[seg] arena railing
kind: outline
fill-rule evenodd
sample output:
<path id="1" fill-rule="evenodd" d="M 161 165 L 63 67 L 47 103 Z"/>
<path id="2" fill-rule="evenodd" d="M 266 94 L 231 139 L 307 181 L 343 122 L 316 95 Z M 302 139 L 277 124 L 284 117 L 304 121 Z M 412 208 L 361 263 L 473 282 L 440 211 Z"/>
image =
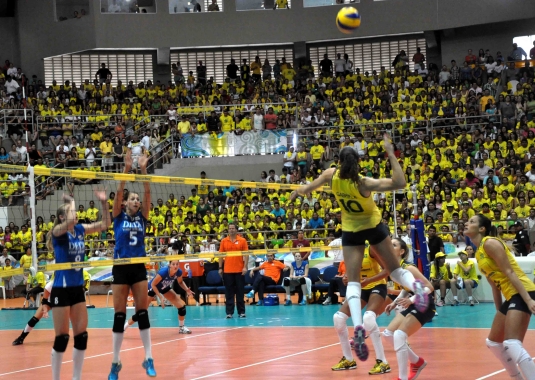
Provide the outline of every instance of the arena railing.
<path id="1" fill-rule="evenodd" d="M 458 126 L 462 126 L 471 127 L 478 126 L 482 123 L 487 123 L 492 122 L 498 126 L 502 125 L 502 116 L 497 114 L 494 115 L 482 114 L 480 115 L 470 116 L 466 116 L 450 118 L 439 118 L 430 121 L 431 126 L 430 133 L 430 137 L 433 138 L 435 134 L 435 129 L 452 129 Z"/>
<path id="2" fill-rule="evenodd" d="M 9 124 L 17 124 L 19 123 L 13 123 L 13 119 L 20 119 L 20 124 L 24 130 L 20 133 L 24 134 L 25 131 L 32 132 L 34 131 L 34 113 L 32 109 L 0 109 L 0 119 L 4 125 L 4 135 L 7 139 L 8 135 Z"/>

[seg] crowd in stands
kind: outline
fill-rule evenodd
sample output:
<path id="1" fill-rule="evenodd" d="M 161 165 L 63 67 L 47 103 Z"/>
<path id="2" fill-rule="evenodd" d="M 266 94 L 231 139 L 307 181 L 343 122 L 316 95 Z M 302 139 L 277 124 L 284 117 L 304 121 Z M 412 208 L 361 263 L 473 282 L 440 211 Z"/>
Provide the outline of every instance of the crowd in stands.
<path id="1" fill-rule="evenodd" d="M 481 48 L 477 57 L 470 50 L 460 66 L 454 61 L 440 69 L 427 62 L 420 50 L 410 59 L 403 50 L 395 57 L 392 68 L 361 72 L 347 56 L 338 55 L 333 62 L 326 55 L 316 71 L 311 62 L 301 63 L 296 70 L 284 57 L 272 66 L 258 57 L 250 65 L 245 59 L 239 67 L 233 60 L 227 67 L 227 79 L 219 85 L 206 76 L 206 68 L 201 61 L 195 72 L 184 73 L 179 62 L 172 65 L 174 80 L 168 83 L 111 84 L 112 74 L 104 65 L 93 82 L 44 85 L 38 81 L 9 85 L 10 81 L 19 82 L 10 63 L 0 78 L 5 87 L 2 97 L 2 108 L 20 108 L 22 84 L 27 86 L 27 103 L 40 121 L 27 148 L 34 152 L 33 164 L 64 167 L 81 166 L 80 170 L 121 170 L 116 160 L 130 147 L 139 146 L 151 151 L 151 136 L 174 137 L 177 142 L 187 134 L 230 132 L 270 129 L 294 129 L 298 134 L 298 144 L 284 154 L 282 168 L 261 174 L 257 181 L 296 184 L 313 181 L 321 171 L 335 164 L 338 150 L 352 145 L 361 156 L 360 169 L 363 176 L 388 177 L 392 174 L 389 162 L 383 158 L 382 135 L 390 132 L 407 179 L 407 189 L 394 194 L 376 194 L 375 199 L 393 234 L 406 234 L 414 206 L 428 228 L 432 260 L 448 241 L 462 247 L 471 244 L 462 231 L 464 224 L 474 213 L 482 213 L 493 220 L 502 238 L 511 242 L 519 254 L 528 254 L 535 240 L 535 100 L 534 70 L 527 61 L 520 69 L 497 53 L 495 58 Z M 317 192 L 291 203 L 289 190 L 271 190 L 232 187 L 223 189 L 200 185 L 187 194 L 170 195 L 154 200 L 147 229 L 147 250 L 154 254 L 165 253 L 175 241 L 182 242 L 183 251 L 196 252 L 215 249 L 228 230 L 228 222 L 235 222 L 251 248 L 327 245 L 340 234 L 340 207 L 331 193 Z M 32 235 L 27 226 L 13 226 L 5 226 L 0 243 L 12 252 L 22 253 L 26 244 L 22 237 Z M 104 235 L 87 238 L 88 257 L 109 255 L 113 246 L 113 233 L 111 228 Z M 11 138 L 17 151 L 23 128 L 22 120 L 17 119 L 4 126 L 4 136 Z M 42 238 L 51 224 L 38 217 L 37 233 L 43 259 L 54 259 L 45 249 Z M 80 204 L 79 220 L 98 218 L 98 212 L 90 215 Z M 178 155 L 178 144 L 162 154 L 169 161 Z M 508 58 L 521 59 L 525 56 L 514 46 Z M 44 177 L 41 181 L 43 192 L 55 190 Z M 15 154 L 0 154 L 13 164 Z"/>

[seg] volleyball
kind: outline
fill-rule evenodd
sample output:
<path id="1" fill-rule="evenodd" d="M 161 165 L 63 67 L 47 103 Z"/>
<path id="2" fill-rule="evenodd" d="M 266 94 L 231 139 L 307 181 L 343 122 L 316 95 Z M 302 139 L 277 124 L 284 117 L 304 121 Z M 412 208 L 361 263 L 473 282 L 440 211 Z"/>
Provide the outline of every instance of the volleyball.
<path id="1" fill-rule="evenodd" d="M 360 26 L 361 20 L 360 15 L 357 9 L 353 7 L 343 7 L 338 13 L 336 20 L 336 24 L 338 28 L 342 33 L 349 34 L 351 33 Z"/>

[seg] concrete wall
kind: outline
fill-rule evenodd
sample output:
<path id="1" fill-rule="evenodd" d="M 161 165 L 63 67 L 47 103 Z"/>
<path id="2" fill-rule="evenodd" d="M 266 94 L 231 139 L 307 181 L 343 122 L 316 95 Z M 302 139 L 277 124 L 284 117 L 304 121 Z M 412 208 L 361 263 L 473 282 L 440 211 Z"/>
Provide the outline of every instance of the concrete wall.
<path id="1" fill-rule="evenodd" d="M 267 155 L 265 156 L 248 156 L 212 158 L 191 158 L 179 160 L 173 160 L 171 165 L 165 165 L 164 168 L 156 171 L 155 175 L 172 176 L 194 178 L 200 178 L 200 172 L 205 170 L 208 179 L 221 179 L 255 181 L 260 181 L 260 172 L 264 171 L 268 172 L 272 168 L 278 176 L 282 173 L 283 159 L 283 155 Z"/>
<path id="2" fill-rule="evenodd" d="M 281 43 L 340 39 L 347 38 L 337 30 L 334 20 L 341 6 L 303 8 L 303 0 L 293 0 L 291 10 L 237 12 L 235 0 L 224 0 L 224 12 L 169 14 L 168 0 L 156 0 L 157 14 L 103 14 L 99 12 L 100 0 L 90 0 L 90 15 L 79 20 L 70 20 L 60 23 L 53 22 L 53 0 L 21 0 L 18 5 L 21 58 L 24 66 L 42 77 L 42 58 L 65 53 L 96 48 L 137 48 L 218 46 Z M 441 0 L 375 1 L 366 0 L 357 5 L 362 17 L 362 27 L 349 38 L 374 36 L 456 28 L 477 24 L 487 24 L 535 17 L 535 7 L 532 0 L 488 0 L 483 3 L 477 0 Z M 484 32 L 492 31 L 494 27 L 484 27 Z"/>
<path id="3" fill-rule="evenodd" d="M 0 20 L 0 36 L 3 36 L 0 39 L 0 63 L 3 67 L 5 60 L 9 59 L 16 67 L 20 67 L 20 49 L 18 32 L 17 23 L 17 19 L 14 17 L 2 17 Z"/>
<path id="4" fill-rule="evenodd" d="M 494 58 L 496 55 L 496 51 L 500 51 L 505 58 L 512 49 L 513 38 L 518 36 L 535 34 L 535 18 L 530 19 L 499 23 L 485 27 L 473 26 L 455 29 L 446 33 L 452 35 L 446 36 L 442 33 L 441 40 L 441 54 L 443 63 L 449 66 L 452 59 L 455 59 L 460 66 L 463 61 L 468 49 L 472 49 L 476 56 L 480 48 L 489 49 Z M 535 4 L 531 5 L 535 8 Z"/>

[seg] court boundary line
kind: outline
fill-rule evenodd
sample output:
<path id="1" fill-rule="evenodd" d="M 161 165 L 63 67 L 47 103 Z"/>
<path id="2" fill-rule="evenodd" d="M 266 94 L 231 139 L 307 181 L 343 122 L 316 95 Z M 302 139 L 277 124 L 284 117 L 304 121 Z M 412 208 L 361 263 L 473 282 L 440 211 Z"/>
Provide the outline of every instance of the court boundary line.
<path id="1" fill-rule="evenodd" d="M 501 373 L 505 372 L 505 369 L 501 369 L 491 373 L 478 378 L 475 380 L 484 380 L 492 377 Z M 535 357 L 533 357 L 532 360 L 535 360 Z"/>
<path id="2" fill-rule="evenodd" d="M 278 357 L 242 366 L 214 373 L 191 379 L 192 380 L 198 380 L 207 378 L 227 373 L 237 371 L 243 369 L 252 367 L 272 362 L 278 360 L 296 356 L 332 347 L 340 344 L 339 342 L 306 350 L 291 354 Z"/>
<path id="3" fill-rule="evenodd" d="M 237 327 L 233 328 L 216 331 L 188 336 L 165 341 L 152 344 L 152 347 L 165 344 L 183 340 L 191 339 L 208 335 L 210 335 L 233 330 L 241 329 L 244 327 Z M 45 365 L 18 370 L 4 373 L 0 373 L 0 377 L 19 373 L 31 371 L 44 368 L 51 367 L 51 364 Z M 105 353 L 97 354 L 85 357 L 85 360 L 104 356 L 113 354 L 113 352 L 107 352 Z M 132 347 L 127 349 L 121 350 L 121 353 L 145 348 L 142 346 L 138 346 L 136 347 Z M 72 363 L 72 360 L 62 361 L 62 364 Z"/>

